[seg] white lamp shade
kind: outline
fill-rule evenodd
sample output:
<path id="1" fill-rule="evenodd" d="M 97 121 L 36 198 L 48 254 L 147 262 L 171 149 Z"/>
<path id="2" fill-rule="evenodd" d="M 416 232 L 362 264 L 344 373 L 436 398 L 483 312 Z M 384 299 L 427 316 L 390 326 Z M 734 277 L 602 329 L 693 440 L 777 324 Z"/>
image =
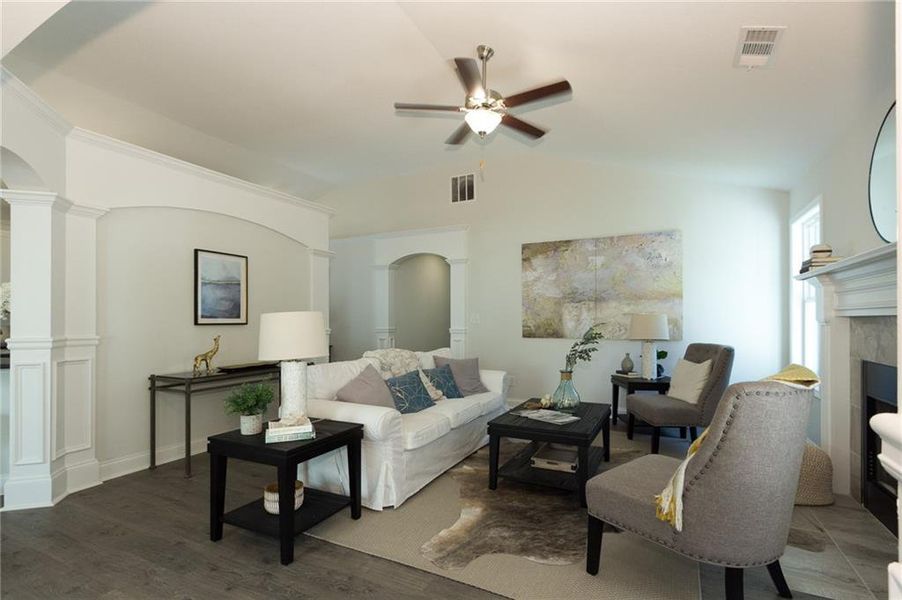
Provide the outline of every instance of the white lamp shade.
<path id="1" fill-rule="evenodd" d="M 261 313 L 260 322 L 258 359 L 265 361 L 278 361 L 307 360 L 327 356 L 328 350 L 323 314 L 317 311 L 294 311 L 294 312 Z"/>
<path id="2" fill-rule="evenodd" d="M 482 136 L 491 133 L 500 123 L 503 117 L 498 112 L 484 108 L 477 108 L 466 113 L 465 120 L 470 127 L 472 131 Z"/>
<path id="3" fill-rule="evenodd" d="M 629 338 L 633 340 L 669 340 L 669 331 L 667 315 L 663 314 L 632 314 L 630 323 Z"/>

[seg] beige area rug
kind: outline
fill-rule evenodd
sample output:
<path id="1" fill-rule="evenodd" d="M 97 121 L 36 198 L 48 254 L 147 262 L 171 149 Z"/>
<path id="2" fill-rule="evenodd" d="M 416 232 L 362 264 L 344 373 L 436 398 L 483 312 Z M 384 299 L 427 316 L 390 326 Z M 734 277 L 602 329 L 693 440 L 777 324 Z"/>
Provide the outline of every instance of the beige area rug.
<path id="1" fill-rule="evenodd" d="M 376 556 L 385 558 L 512 598 L 534 599 L 665 600 L 696 599 L 700 597 L 697 564 L 629 533 L 606 533 L 604 537 L 601 570 L 595 578 L 585 572 L 586 514 L 572 493 L 500 480 L 498 491 L 487 490 L 487 449 L 483 448 L 423 489 L 398 509 L 379 512 L 365 510 L 360 521 L 352 521 L 345 510 L 309 531 L 309 535 Z M 647 451 L 647 440 L 631 443 L 622 432 L 612 431 L 612 462 L 601 464 L 602 471 Z M 511 442 L 502 446 L 502 458 L 523 447 Z"/>

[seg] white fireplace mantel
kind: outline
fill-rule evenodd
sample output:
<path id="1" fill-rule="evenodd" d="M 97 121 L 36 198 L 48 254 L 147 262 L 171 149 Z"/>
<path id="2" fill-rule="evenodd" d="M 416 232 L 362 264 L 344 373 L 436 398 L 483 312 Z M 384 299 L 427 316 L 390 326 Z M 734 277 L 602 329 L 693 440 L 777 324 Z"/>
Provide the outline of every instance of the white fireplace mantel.
<path id="1" fill-rule="evenodd" d="M 844 259 L 796 277 L 800 281 L 811 281 L 820 289 L 817 316 L 820 327 L 821 340 L 819 373 L 821 377 L 820 395 L 821 445 L 830 455 L 834 469 L 834 492 L 850 495 L 852 485 L 851 470 L 851 419 L 850 414 L 852 357 L 851 359 L 850 319 L 860 317 L 895 316 L 897 312 L 897 287 L 896 274 L 897 244 L 891 243 Z"/>
<path id="2" fill-rule="evenodd" d="M 891 243 L 836 262 L 831 265 L 819 268 L 796 277 L 799 280 L 817 279 L 824 291 L 824 302 L 829 305 L 830 316 L 845 317 L 878 316 L 891 316 L 897 314 L 896 283 L 896 263 L 897 243 Z M 833 295 L 829 298 L 827 292 Z"/>

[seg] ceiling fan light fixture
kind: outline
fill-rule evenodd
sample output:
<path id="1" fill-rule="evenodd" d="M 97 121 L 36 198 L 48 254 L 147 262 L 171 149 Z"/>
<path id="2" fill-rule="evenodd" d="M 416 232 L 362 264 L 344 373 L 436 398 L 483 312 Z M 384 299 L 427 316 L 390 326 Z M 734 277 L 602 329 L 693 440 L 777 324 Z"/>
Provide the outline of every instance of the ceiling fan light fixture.
<path id="1" fill-rule="evenodd" d="M 502 118 L 501 114 L 493 110 L 486 108 L 477 108 L 467 112 L 465 116 L 465 120 L 473 132 L 483 137 L 494 131 L 501 122 Z"/>

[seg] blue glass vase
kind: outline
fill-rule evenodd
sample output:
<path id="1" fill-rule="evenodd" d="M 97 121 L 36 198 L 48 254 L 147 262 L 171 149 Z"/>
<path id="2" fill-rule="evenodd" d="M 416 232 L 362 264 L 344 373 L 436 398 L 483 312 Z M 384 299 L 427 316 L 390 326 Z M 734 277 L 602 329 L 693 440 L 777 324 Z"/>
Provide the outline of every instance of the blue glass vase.
<path id="1" fill-rule="evenodd" d="M 572 379 L 572 371 L 560 370 L 561 379 L 560 383 L 552 396 L 553 405 L 556 410 L 572 412 L 577 408 L 580 402 L 580 396 L 573 384 Z"/>

